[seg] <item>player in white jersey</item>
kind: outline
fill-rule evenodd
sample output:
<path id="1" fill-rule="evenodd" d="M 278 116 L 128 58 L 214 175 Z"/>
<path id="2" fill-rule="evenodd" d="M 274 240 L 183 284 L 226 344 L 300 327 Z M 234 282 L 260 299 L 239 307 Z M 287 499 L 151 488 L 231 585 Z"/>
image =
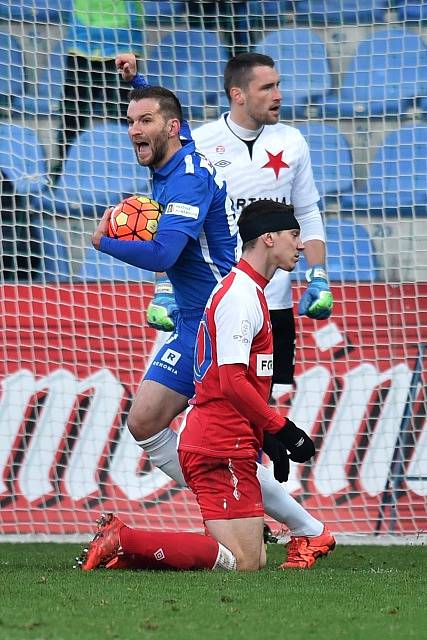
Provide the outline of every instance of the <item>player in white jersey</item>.
<path id="1" fill-rule="evenodd" d="M 333 302 L 327 279 L 325 265 L 325 239 L 323 223 L 318 206 L 319 195 L 314 182 L 308 145 L 298 129 L 279 122 L 281 98 L 278 74 L 270 57 L 260 54 L 249 53 L 236 56 L 227 63 L 224 74 L 224 87 L 230 103 L 230 112 L 194 130 L 192 134 L 197 148 L 205 154 L 226 182 L 228 192 L 239 215 L 242 208 L 257 200 L 267 198 L 293 205 L 296 217 L 300 225 L 306 260 L 310 268 L 307 277 L 309 284 L 299 304 L 299 314 L 323 320 L 331 314 Z M 274 344 L 274 361 L 273 384 L 288 385 L 293 383 L 295 330 L 292 306 L 290 274 L 279 269 L 265 291 L 273 328 Z M 277 387 L 277 396 L 283 387 Z"/>

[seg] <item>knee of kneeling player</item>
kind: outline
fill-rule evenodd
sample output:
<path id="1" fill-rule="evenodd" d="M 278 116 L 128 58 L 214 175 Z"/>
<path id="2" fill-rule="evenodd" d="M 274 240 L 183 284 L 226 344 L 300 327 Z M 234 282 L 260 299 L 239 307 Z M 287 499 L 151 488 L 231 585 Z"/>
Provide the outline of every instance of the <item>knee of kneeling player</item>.
<path id="1" fill-rule="evenodd" d="M 259 556 L 251 555 L 247 555 L 239 554 L 236 558 L 236 567 L 237 571 L 256 571 L 261 568 Z"/>

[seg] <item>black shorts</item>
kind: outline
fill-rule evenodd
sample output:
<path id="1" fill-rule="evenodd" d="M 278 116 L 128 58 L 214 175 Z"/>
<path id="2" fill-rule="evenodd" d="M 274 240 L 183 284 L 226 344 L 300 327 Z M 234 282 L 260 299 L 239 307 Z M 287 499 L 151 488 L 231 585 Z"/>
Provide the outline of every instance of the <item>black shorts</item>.
<path id="1" fill-rule="evenodd" d="M 272 326 L 273 340 L 273 376 L 272 383 L 285 384 L 293 384 L 294 380 L 295 350 L 295 341 L 296 337 L 295 326 L 295 322 L 293 314 L 293 310 L 290 308 L 279 310 L 270 310 L 270 317 Z"/>

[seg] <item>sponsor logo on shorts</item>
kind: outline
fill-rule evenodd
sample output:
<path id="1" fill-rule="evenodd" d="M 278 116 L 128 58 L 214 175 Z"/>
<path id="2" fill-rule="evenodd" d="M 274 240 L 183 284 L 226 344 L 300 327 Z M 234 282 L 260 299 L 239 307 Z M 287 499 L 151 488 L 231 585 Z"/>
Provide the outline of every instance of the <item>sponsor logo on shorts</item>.
<path id="1" fill-rule="evenodd" d="M 271 376 L 273 372 L 273 354 L 257 354 L 257 376 L 261 377 L 264 376 Z"/>
<path id="2" fill-rule="evenodd" d="M 176 365 L 181 357 L 182 354 L 172 349 L 168 348 L 165 352 L 161 357 L 161 358 L 152 362 L 152 366 L 158 367 L 163 369 L 177 376 L 178 372 Z"/>
<path id="3" fill-rule="evenodd" d="M 160 548 L 158 550 L 154 552 L 154 556 L 156 560 L 160 561 L 165 559 L 165 555 L 163 550 L 164 549 Z"/>
<path id="4" fill-rule="evenodd" d="M 199 207 L 193 206 L 188 204 L 172 202 L 168 204 L 168 205 L 164 213 L 167 214 L 177 215 L 194 219 L 197 219 L 199 214 Z"/>
<path id="5" fill-rule="evenodd" d="M 231 163 L 229 161 L 223 160 L 221 160 L 217 162 L 216 161 L 215 166 L 218 167 L 223 168 L 230 165 Z"/>
<path id="6" fill-rule="evenodd" d="M 182 354 L 172 349 L 168 348 L 163 355 L 162 354 L 161 360 L 171 366 L 175 366 L 181 357 Z"/>

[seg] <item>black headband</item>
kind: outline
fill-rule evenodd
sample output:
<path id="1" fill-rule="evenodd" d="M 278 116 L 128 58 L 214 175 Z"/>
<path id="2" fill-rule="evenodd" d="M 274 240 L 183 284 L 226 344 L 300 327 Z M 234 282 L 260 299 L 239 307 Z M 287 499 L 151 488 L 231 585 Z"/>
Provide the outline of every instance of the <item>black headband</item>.
<path id="1" fill-rule="evenodd" d="M 242 221 L 242 224 L 238 223 L 240 235 L 243 243 L 245 243 L 259 237 L 265 233 L 279 231 L 283 230 L 300 229 L 300 225 L 292 212 L 277 211 L 267 211 L 261 215 L 251 219 Z"/>

